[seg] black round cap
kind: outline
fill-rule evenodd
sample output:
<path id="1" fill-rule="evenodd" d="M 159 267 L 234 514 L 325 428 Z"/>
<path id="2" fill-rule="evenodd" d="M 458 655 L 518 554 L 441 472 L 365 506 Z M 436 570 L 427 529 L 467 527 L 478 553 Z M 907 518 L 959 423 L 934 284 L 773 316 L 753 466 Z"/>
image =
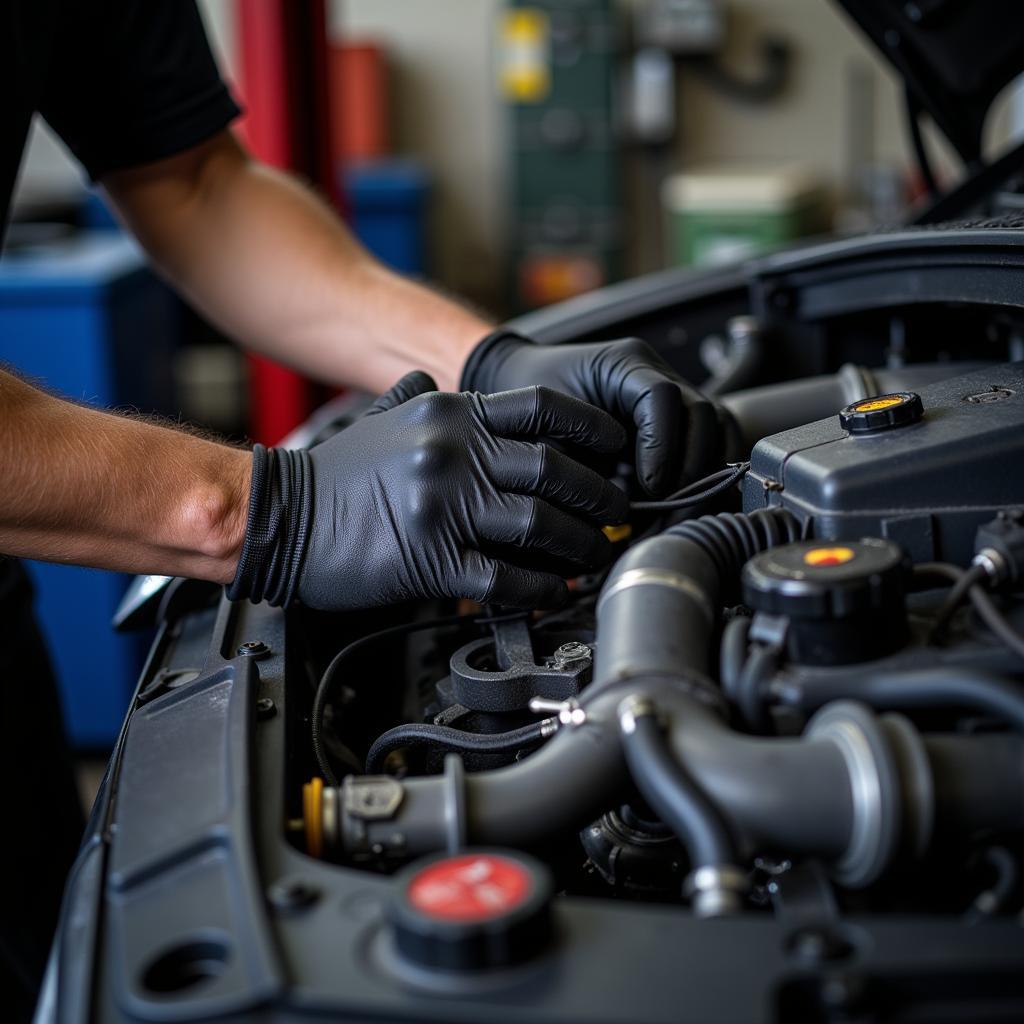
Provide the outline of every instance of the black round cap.
<path id="1" fill-rule="evenodd" d="M 866 538 L 858 541 L 803 541 L 772 548 L 747 562 L 742 572 L 744 602 L 754 610 L 796 618 L 821 620 L 842 619 L 888 609 L 903 601 L 908 563 L 902 549 L 893 542 L 878 538 Z"/>
<path id="2" fill-rule="evenodd" d="M 864 399 L 847 406 L 839 413 L 840 427 L 854 434 L 868 434 L 908 425 L 919 421 L 923 415 L 923 404 L 919 395 L 912 392 L 897 392 Z"/>
<path id="3" fill-rule="evenodd" d="M 549 870 L 537 860 L 519 853 L 501 850 L 470 850 L 454 855 L 440 855 L 415 861 L 396 878 L 397 885 L 391 916 L 395 944 L 401 956 L 420 966 L 460 971 L 505 967 L 520 963 L 540 953 L 549 942 L 551 929 L 550 909 L 553 887 Z"/>

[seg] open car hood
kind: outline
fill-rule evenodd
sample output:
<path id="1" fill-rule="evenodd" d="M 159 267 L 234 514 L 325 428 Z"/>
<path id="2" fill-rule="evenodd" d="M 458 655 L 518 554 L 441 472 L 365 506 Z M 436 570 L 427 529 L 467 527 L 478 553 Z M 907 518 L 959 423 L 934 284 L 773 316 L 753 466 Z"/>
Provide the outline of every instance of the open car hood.
<path id="1" fill-rule="evenodd" d="M 836 0 L 903 78 L 912 107 L 926 111 L 969 167 L 980 162 L 983 130 L 988 111 L 999 92 L 1024 69 L 1024 8 L 1019 0 Z"/>

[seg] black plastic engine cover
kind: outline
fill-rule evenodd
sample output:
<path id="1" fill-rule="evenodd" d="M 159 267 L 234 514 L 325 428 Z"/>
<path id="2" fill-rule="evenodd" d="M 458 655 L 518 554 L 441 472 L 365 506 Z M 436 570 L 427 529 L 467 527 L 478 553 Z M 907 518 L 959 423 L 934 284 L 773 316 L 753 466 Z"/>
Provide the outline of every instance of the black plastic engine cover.
<path id="1" fill-rule="evenodd" d="M 841 427 L 838 415 L 764 438 L 754 449 L 744 487 L 744 511 L 782 504 L 808 524 L 811 536 L 840 540 L 879 535 L 901 544 L 914 561 L 939 559 L 965 565 L 973 555 L 975 529 L 1002 508 L 1024 505 L 1024 363 L 1019 361 L 947 380 L 920 390 L 925 413 L 919 422 L 863 435 L 850 434 Z"/>

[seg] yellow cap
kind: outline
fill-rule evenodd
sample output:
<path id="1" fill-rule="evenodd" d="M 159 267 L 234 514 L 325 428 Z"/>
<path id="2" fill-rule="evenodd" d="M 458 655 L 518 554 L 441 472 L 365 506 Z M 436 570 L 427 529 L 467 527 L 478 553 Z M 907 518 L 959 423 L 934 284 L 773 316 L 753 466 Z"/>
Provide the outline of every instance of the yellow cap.
<path id="1" fill-rule="evenodd" d="M 812 548 L 805 552 L 803 559 L 804 563 L 810 566 L 832 566 L 844 564 L 852 560 L 855 556 L 855 552 L 852 548 L 843 546 Z"/>

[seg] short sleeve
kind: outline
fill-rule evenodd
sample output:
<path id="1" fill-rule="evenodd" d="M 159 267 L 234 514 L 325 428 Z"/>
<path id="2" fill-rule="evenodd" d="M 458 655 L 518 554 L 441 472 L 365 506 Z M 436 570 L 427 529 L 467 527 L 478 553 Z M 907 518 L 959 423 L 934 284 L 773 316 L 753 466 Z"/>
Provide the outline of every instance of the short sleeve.
<path id="1" fill-rule="evenodd" d="M 100 0 L 73 6 L 77 13 L 66 15 L 59 26 L 38 109 L 95 180 L 112 171 L 170 157 L 206 140 L 230 124 L 240 111 L 219 73 L 194 0 Z"/>

